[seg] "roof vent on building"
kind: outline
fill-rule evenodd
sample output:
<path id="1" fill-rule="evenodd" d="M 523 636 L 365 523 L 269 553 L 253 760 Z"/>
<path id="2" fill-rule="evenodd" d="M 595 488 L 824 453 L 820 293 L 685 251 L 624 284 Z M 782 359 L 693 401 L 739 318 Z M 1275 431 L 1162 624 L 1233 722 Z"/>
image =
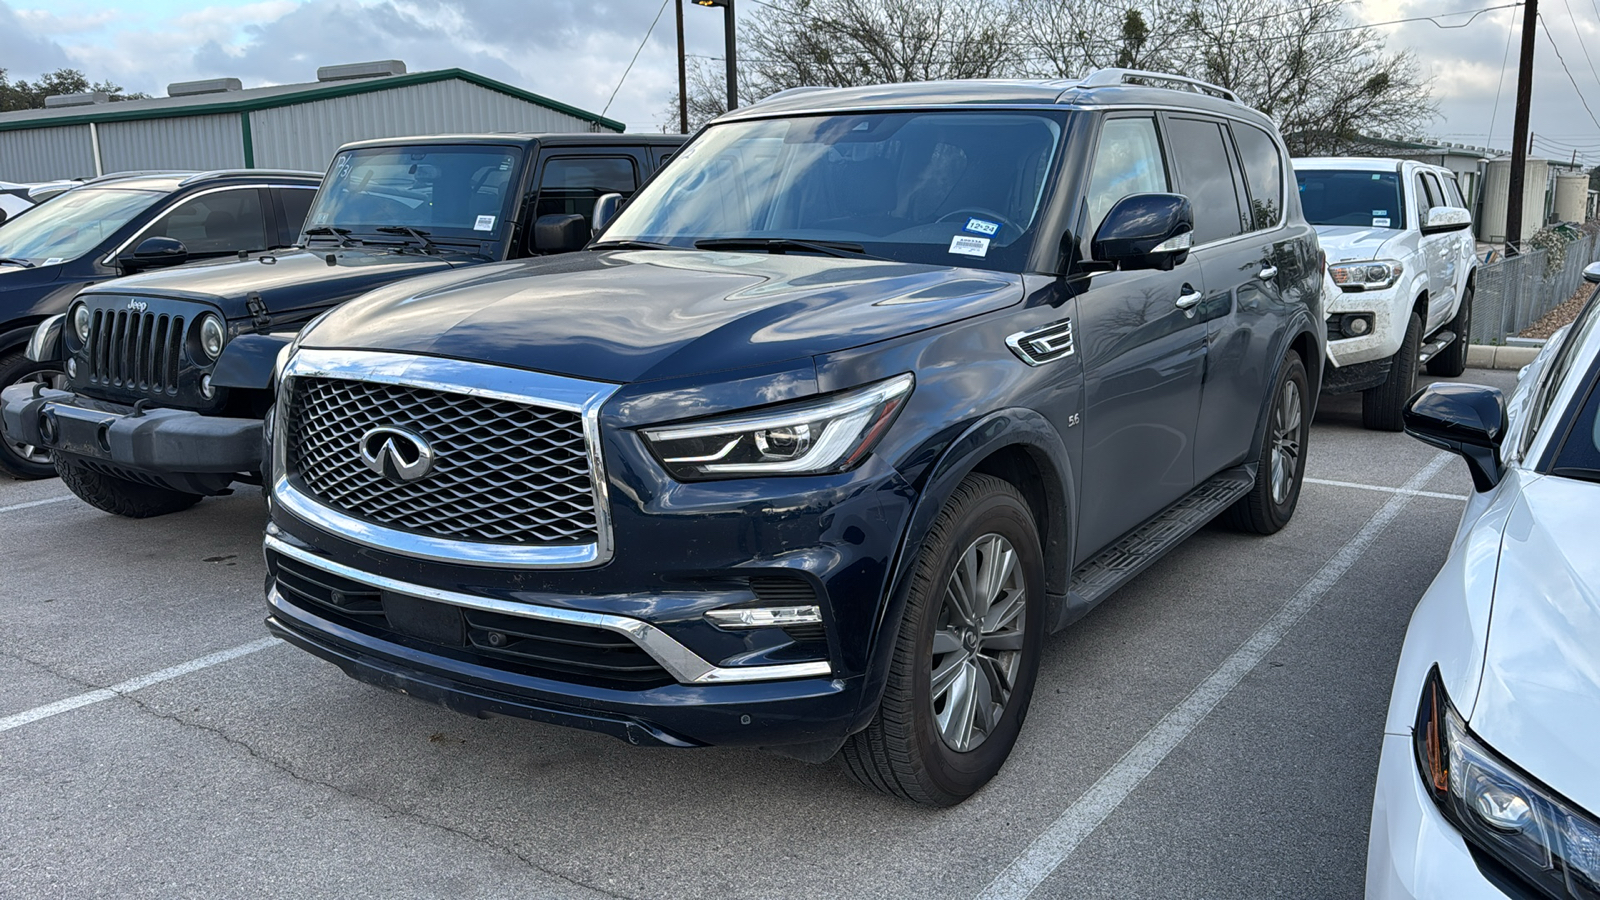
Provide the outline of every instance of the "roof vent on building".
<path id="1" fill-rule="evenodd" d="M 110 99 L 108 92 L 97 91 L 93 92 L 59 95 L 50 95 L 45 98 L 45 108 L 55 108 L 84 106 L 108 103 Z"/>
<path id="2" fill-rule="evenodd" d="M 326 82 L 386 76 L 403 75 L 407 72 L 405 62 L 398 60 L 376 61 L 319 67 L 317 71 L 317 81 Z"/>
<path id="3" fill-rule="evenodd" d="M 242 90 L 242 82 L 236 78 L 218 78 L 212 79 L 168 84 L 167 93 L 169 97 L 175 97 L 227 92 Z"/>

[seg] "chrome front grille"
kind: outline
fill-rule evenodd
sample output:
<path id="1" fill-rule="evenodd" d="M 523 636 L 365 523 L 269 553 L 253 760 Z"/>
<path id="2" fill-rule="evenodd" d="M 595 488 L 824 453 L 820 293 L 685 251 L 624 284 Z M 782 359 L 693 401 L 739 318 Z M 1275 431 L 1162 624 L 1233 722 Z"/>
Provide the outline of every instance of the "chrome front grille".
<path id="1" fill-rule="evenodd" d="M 578 412 L 501 399 L 381 382 L 301 375 L 293 380 L 289 414 L 285 417 L 287 475 L 296 486 L 318 502 L 355 519 L 398 530 L 450 540 L 534 547 L 599 544 L 601 538 L 594 480 L 582 417 Z M 395 481 L 371 469 L 361 456 L 361 440 L 373 427 L 402 428 L 426 441 L 434 454 L 432 468 L 416 482 Z"/>
<path id="2" fill-rule="evenodd" d="M 185 317 L 178 315 L 122 309 L 96 309 L 93 313 L 88 349 L 88 379 L 93 384 L 149 393 L 175 395 L 178 391 L 179 373 L 184 337 Z"/>

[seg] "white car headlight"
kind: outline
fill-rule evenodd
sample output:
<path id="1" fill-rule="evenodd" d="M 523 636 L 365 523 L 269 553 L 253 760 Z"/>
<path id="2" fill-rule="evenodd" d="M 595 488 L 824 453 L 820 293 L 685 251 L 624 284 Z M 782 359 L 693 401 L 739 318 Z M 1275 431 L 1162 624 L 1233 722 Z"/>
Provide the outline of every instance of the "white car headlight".
<path id="1" fill-rule="evenodd" d="M 215 360 L 220 356 L 226 341 L 226 332 L 221 319 L 214 314 L 207 313 L 201 317 L 199 332 L 201 349 L 210 359 Z"/>
<path id="2" fill-rule="evenodd" d="M 1394 285 L 1404 273 L 1404 266 L 1401 262 L 1390 260 L 1378 260 L 1368 262 L 1346 263 L 1328 266 L 1328 271 L 1335 284 L 1345 290 L 1374 290 L 1385 289 Z"/>
<path id="3" fill-rule="evenodd" d="M 814 474 L 846 470 L 861 461 L 883 435 L 913 389 L 914 379 L 909 373 L 819 400 L 782 405 L 754 412 L 722 416 L 687 424 L 648 429 L 643 432 L 654 453 L 671 475 L 684 480 L 703 480 L 723 477 Z"/>
<path id="4" fill-rule="evenodd" d="M 80 343 L 87 343 L 90 337 L 92 321 L 92 315 L 86 304 L 80 302 L 76 304 L 72 312 L 72 326 Z"/>

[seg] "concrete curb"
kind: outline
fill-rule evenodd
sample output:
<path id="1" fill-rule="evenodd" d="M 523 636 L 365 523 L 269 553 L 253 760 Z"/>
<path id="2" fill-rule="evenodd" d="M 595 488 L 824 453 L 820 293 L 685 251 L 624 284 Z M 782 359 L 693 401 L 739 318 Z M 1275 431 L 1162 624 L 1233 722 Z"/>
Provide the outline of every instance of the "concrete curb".
<path id="1" fill-rule="evenodd" d="M 1514 370 L 1531 363 L 1543 347 L 1479 345 L 1469 345 L 1467 357 L 1467 366 L 1474 368 L 1501 369 Z"/>

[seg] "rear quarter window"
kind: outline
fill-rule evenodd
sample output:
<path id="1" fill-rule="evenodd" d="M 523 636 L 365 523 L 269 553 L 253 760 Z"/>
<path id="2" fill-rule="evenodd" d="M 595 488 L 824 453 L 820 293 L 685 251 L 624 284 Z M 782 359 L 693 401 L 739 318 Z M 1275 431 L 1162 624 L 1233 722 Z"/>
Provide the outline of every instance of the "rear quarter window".
<path id="1" fill-rule="evenodd" d="M 1231 127 L 1240 156 L 1250 196 L 1249 224 L 1254 231 L 1274 227 L 1281 218 L 1284 199 L 1284 165 L 1276 143 L 1265 131 L 1240 123 L 1234 123 Z"/>

